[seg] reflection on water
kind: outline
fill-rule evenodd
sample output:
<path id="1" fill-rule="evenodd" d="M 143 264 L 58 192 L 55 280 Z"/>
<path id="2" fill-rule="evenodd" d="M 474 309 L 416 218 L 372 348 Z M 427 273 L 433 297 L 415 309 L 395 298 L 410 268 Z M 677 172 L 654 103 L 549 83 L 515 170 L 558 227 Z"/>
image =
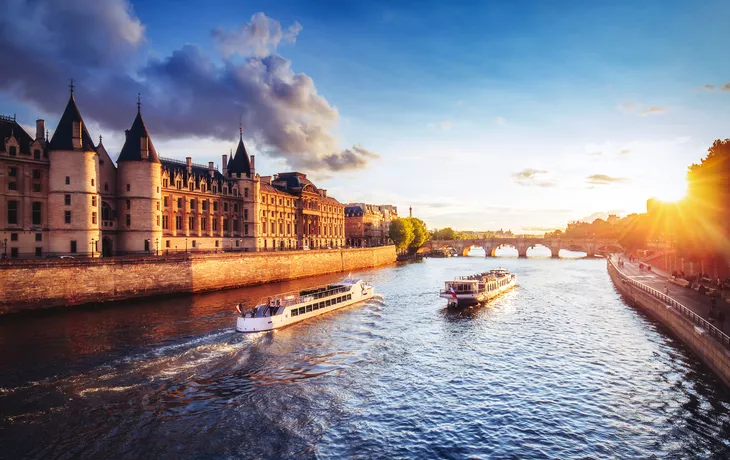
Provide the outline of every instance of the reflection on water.
<path id="1" fill-rule="evenodd" d="M 251 335 L 235 334 L 233 305 L 241 301 L 249 306 L 267 295 L 340 279 L 337 275 L 203 295 L 53 311 L 0 319 L 0 458 L 46 458 L 353 457 L 552 457 L 728 457 L 730 432 L 730 401 L 713 376 L 686 350 L 660 328 L 621 300 L 609 281 L 603 260 L 493 259 L 457 257 L 362 272 L 383 296 L 285 329 Z M 446 278 L 496 267 L 505 266 L 518 274 L 518 287 L 484 307 L 452 312 L 436 294 Z"/>

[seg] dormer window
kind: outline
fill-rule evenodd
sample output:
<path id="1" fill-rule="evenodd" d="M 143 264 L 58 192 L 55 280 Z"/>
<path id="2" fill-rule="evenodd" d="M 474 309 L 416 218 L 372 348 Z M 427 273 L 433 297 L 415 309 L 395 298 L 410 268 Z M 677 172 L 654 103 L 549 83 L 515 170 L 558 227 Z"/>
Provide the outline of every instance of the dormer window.
<path id="1" fill-rule="evenodd" d="M 35 160 L 40 160 L 41 158 L 41 151 L 39 149 L 35 149 L 33 155 Z"/>
<path id="2" fill-rule="evenodd" d="M 205 193 L 206 191 L 206 184 L 204 183 L 202 184 L 201 185 L 201 192 Z"/>
<path id="3" fill-rule="evenodd" d="M 13 157 L 17 156 L 17 148 L 14 146 L 10 146 L 8 150 L 8 152 L 9 156 Z"/>

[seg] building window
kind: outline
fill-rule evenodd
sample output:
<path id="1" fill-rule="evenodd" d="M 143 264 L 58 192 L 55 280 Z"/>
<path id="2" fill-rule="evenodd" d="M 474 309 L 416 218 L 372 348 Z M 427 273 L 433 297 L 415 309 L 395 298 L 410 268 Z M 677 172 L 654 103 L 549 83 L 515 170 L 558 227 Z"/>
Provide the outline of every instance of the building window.
<path id="1" fill-rule="evenodd" d="M 163 230 L 168 230 L 169 228 L 169 216 L 163 216 L 162 218 L 162 222 Z"/>
<path id="2" fill-rule="evenodd" d="M 202 209 L 203 211 L 207 211 L 208 209 L 208 202 L 209 201 L 206 200 L 202 201 Z"/>
<path id="3" fill-rule="evenodd" d="M 163 200 L 164 207 L 169 207 L 169 197 L 164 197 Z"/>
<path id="4" fill-rule="evenodd" d="M 144 251 L 147 252 L 150 250 L 149 244 L 150 242 L 149 240 L 145 240 L 144 243 Z"/>
<path id="5" fill-rule="evenodd" d="M 182 230 L 182 216 L 175 216 L 176 226 L 176 230 Z"/>
<path id="6" fill-rule="evenodd" d="M 192 199 L 190 201 L 190 209 L 191 211 L 195 209 L 195 201 L 196 200 Z"/>
<path id="7" fill-rule="evenodd" d="M 228 203 L 224 203 L 224 207 L 223 210 L 224 212 L 228 212 Z"/>
<path id="8" fill-rule="evenodd" d="M 64 203 L 66 206 L 70 206 L 71 204 L 71 196 L 70 194 L 66 194 L 65 196 L 64 194 Z"/>
<path id="9" fill-rule="evenodd" d="M 207 218 L 201 218 L 201 230 L 206 231 L 207 229 Z"/>
<path id="10" fill-rule="evenodd" d="M 32 176 L 34 180 L 38 180 L 41 179 L 41 171 L 36 169 L 32 171 Z"/>
<path id="11" fill-rule="evenodd" d="M 244 197 L 247 198 L 248 198 L 249 194 L 249 190 L 248 188 L 244 188 Z"/>
<path id="12" fill-rule="evenodd" d="M 36 257 L 41 257 L 42 255 L 42 247 L 36 247 L 35 249 L 35 253 Z"/>
<path id="13" fill-rule="evenodd" d="M 200 188 L 201 188 L 201 192 L 203 192 L 203 194 L 206 190 L 206 185 L 207 184 L 203 183 Z"/>
<path id="14" fill-rule="evenodd" d="M 91 181 L 91 186 L 94 186 L 95 184 L 95 179 L 92 178 Z"/>
<path id="15" fill-rule="evenodd" d="M 213 224 L 213 230 L 214 232 L 218 232 L 218 220 L 219 219 L 215 218 L 212 220 Z"/>
<path id="16" fill-rule="evenodd" d="M 92 196 L 91 199 L 92 197 L 92 207 L 96 207 L 97 205 L 97 201 L 96 196 Z"/>
<path id="17" fill-rule="evenodd" d="M 218 202 L 216 201 L 214 202 L 213 203 L 213 208 L 214 212 L 217 212 L 218 210 Z"/>
<path id="18" fill-rule="evenodd" d="M 177 203 L 178 203 L 177 205 L 178 209 L 182 209 L 183 207 L 183 200 L 182 198 L 178 198 Z"/>
<path id="19" fill-rule="evenodd" d="M 126 184 L 126 189 L 128 193 L 130 190 L 130 184 Z"/>
<path id="20" fill-rule="evenodd" d="M 104 191 L 108 191 L 108 183 L 105 183 L 104 186 Z"/>
<path id="21" fill-rule="evenodd" d="M 160 210 L 160 203 L 158 200 L 156 203 L 156 207 L 159 212 Z"/>
<path id="22" fill-rule="evenodd" d="M 39 242 L 42 241 L 42 235 L 41 233 L 37 233 L 36 235 L 35 233 L 35 241 Z"/>
<path id="23" fill-rule="evenodd" d="M 19 256 L 19 251 L 17 247 L 13 247 L 15 248 L 11 248 L 11 258 L 18 258 Z"/>
<path id="24" fill-rule="evenodd" d="M 8 152 L 10 154 L 8 155 L 13 157 L 17 155 L 17 150 L 15 146 L 10 146 Z"/>
<path id="25" fill-rule="evenodd" d="M 160 225 L 160 217 L 158 214 L 156 217 L 156 223 L 159 228 Z"/>
<path id="26" fill-rule="evenodd" d="M 75 240 L 71 240 L 70 243 L 70 252 L 72 253 L 76 253 L 77 251 L 77 243 Z"/>
<path id="27" fill-rule="evenodd" d="M 17 190 L 17 182 L 13 181 L 14 182 L 8 182 L 8 190 Z"/>
<path id="28" fill-rule="evenodd" d="M 64 215 L 66 224 L 70 224 L 71 222 L 71 211 L 65 211 Z"/>
<path id="29" fill-rule="evenodd" d="M 236 202 L 234 205 L 234 212 L 237 213 L 238 213 L 238 205 Z"/>
<path id="30" fill-rule="evenodd" d="M 40 193 L 42 189 L 40 183 L 34 183 L 32 187 L 33 192 L 36 193 Z"/>
<path id="31" fill-rule="evenodd" d="M 238 221 L 236 218 L 233 222 L 233 231 L 238 232 L 239 230 L 239 226 Z"/>
<path id="32" fill-rule="evenodd" d="M 170 244 L 171 246 L 170 240 L 166 240 L 166 248 L 170 248 Z"/>
<path id="33" fill-rule="evenodd" d="M 215 242 L 215 247 L 218 248 L 219 246 L 219 242 L 217 239 Z"/>
<path id="34" fill-rule="evenodd" d="M 194 240 L 192 240 L 192 247 L 195 248 L 196 246 L 196 241 Z"/>
<path id="35" fill-rule="evenodd" d="M 66 185 L 70 185 L 70 176 L 66 176 L 65 181 Z"/>
<path id="36" fill-rule="evenodd" d="M 130 210 L 131 208 L 131 204 L 130 200 L 125 200 L 125 208 L 126 210 Z"/>
<path id="37" fill-rule="evenodd" d="M 194 228 L 194 218 L 193 216 L 189 216 L 188 223 L 188 228 L 189 230 L 193 230 Z"/>
<path id="38" fill-rule="evenodd" d="M 271 222 L 271 233 L 274 234 L 275 232 L 275 222 Z"/>
<path id="39" fill-rule="evenodd" d="M 130 214 L 126 214 L 126 225 L 127 227 L 131 226 L 131 216 Z"/>
<path id="40" fill-rule="evenodd" d="M 41 219 L 42 203 L 40 202 L 33 202 L 32 205 L 32 224 L 35 225 L 41 225 Z"/>
<path id="41" fill-rule="evenodd" d="M 223 228 L 224 232 L 228 232 L 229 230 L 228 220 L 229 219 L 225 218 L 223 220 Z"/>
<path id="42" fill-rule="evenodd" d="M 248 224 L 244 224 L 244 235 L 248 235 L 249 233 L 249 228 Z"/>
<path id="43" fill-rule="evenodd" d="M 18 240 L 18 233 L 11 233 L 10 237 L 11 235 L 10 241 L 13 242 L 19 241 Z"/>
<path id="44" fill-rule="evenodd" d="M 35 149 L 34 152 L 34 159 L 39 160 L 41 159 L 41 151 L 37 149 Z"/>

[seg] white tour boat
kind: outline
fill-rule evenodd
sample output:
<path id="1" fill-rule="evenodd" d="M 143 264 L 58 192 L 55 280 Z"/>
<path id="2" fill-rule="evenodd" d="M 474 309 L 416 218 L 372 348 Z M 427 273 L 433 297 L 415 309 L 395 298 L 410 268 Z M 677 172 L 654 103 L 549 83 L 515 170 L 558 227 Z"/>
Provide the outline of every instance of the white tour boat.
<path id="1" fill-rule="evenodd" d="M 451 307 L 475 305 L 476 304 L 486 302 L 511 289 L 516 285 L 516 275 L 512 274 L 507 269 L 495 269 L 490 271 L 468 276 L 457 277 L 456 279 L 445 282 L 445 290 L 440 292 L 440 297 L 448 299 L 448 306 Z"/>
<path id="2" fill-rule="evenodd" d="M 242 310 L 241 303 L 235 308 L 240 314 L 237 320 L 236 328 L 237 332 L 257 332 L 271 330 L 285 326 L 375 297 L 374 296 L 374 288 L 365 281 L 348 278 L 337 284 L 316 287 L 296 292 L 285 293 L 263 299 L 257 306 L 250 310 Z"/>

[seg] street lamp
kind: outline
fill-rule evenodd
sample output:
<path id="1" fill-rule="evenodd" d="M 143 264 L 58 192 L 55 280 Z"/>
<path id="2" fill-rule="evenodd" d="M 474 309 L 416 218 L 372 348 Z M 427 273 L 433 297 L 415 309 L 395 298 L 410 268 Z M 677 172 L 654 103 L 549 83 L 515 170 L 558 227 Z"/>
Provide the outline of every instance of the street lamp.
<path id="1" fill-rule="evenodd" d="M 7 259 L 7 243 L 8 241 L 6 237 L 4 240 L 4 250 L 3 259 Z"/>
<path id="2" fill-rule="evenodd" d="M 187 255 L 187 243 L 188 239 L 186 236 L 185 241 L 185 252 Z"/>
<path id="3" fill-rule="evenodd" d="M 156 244 L 156 255 L 159 255 L 159 238 L 156 238 L 155 242 Z"/>
<path id="4" fill-rule="evenodd" d="M 92 237 L 91 242 L 91 258 L 94 258 L 94 251 L 95 247 L 94 245 L 95 241 Z"/>

